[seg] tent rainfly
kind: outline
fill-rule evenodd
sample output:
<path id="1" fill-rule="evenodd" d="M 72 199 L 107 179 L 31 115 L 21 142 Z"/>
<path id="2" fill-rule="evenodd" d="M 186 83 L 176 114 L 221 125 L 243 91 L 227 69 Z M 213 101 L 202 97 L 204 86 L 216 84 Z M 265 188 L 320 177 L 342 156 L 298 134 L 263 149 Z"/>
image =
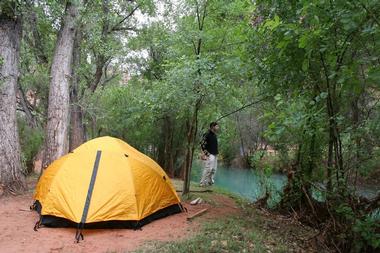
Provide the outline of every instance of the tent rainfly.
<path id="1" fill-rule="evenodd" d="M 32 207 L 40 214 L 40 220 L 36 223 L 35 231 L 42 225 L 52 227 L 77 227 L 76 241 L 83 239 L 82 230 L 86 228 L 132 228 L 137 229 L 154 220 L 160 218 L 183 211 L 183 207 L 169 178 L 160 166 L 150 158 L 126 143 L 119 139 L 110 137 L 101 137 L 89 141 L 83 144 L 70 153 L 56 160 L 45 170 L 36 187 L 34 197 L 35 201 Z"/>

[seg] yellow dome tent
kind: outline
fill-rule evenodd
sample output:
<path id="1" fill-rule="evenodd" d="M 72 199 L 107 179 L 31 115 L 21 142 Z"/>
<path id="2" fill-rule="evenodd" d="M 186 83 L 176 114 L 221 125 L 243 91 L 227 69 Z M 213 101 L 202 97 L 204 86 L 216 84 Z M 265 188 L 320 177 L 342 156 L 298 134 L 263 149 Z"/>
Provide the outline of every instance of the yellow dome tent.
<path id="1" fill-rule="evenodd" d="M 56 160 L 46 169 L 38 182 L 34 196 L 35 202 L 34 207 L 40 214 L 40 220 L 36 225 L 35 229 L 40 225 L 59 227 L 75 226 L 78 228 L 77 235 L 77 242 L 81 236 L 80 230 L 84 228 L 114 227 L 121 228 L 138 228 L 155 219 L 182 211 L 182 206 L 170 179 L 159 165 L 149 157 L 143 154 L 121 140 L 110 137 L 100 137 L 84 143 L 72 152 Z"/>

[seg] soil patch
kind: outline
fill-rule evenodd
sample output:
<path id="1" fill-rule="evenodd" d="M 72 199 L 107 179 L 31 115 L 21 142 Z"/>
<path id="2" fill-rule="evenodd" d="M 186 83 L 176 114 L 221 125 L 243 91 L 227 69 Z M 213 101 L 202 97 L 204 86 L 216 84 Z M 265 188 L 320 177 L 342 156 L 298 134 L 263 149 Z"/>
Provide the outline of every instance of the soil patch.
<path id="1" fill-rule="evenodd" d="M 210 193 L 210 199 L 205 203 L 193 206 L 187 200 L 183 203 L 189 212 L 181 213 L 157 220 L 143 227 L 142 230 L 118 229 L 106 229 L 84 230 L 84 240 L 79 243 L 74 243 L 74 238 L 76 230 L 73 228 L 53 228 L 41 227 L 36 233 L 33 229 L 34 225 L 39 218 L 37 213 L 33 211 L 29 211 L 29 207 L 32 203 L 32 190 L 27 193 L 20 196 L 4 197 L 0 199 L 0 215 L 1 219 L 0 226 L 0 246 L 1 252 L 52 252 L 57 253 L 70 252 L 89 252 L 93 253 L 104 252 L 127 252 L 135 249 L 149 241 L 172 241 L 182 239 L 197 231 L 204 220 L 209 220 L 240 212 L 235 203 L 235 201 L 224 195 L 214 194 Z M 208 208 L 208 211 L 202 216 L 191 221 L 187 221 L 187 216 L 195 213 L 204 208 Z M 30 187 L 34 190 L 34 183 L 30 183 Z"/>

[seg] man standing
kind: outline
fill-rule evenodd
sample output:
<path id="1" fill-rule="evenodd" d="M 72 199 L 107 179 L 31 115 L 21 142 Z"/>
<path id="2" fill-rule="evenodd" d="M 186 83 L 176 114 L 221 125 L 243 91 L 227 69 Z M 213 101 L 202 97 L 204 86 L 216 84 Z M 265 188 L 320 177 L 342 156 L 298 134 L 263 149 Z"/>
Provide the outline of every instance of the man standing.
<path id="1" fill-rule="evenodd" d="M 217 168 L 217 160 L 218 148 L 217 133 L 219 129 L 219 126 L 217 122 L 211 122 L 209 130 L 204 134 L 202 139 L 200 143 L 201 147 L 201 158 L 204 162 L 204 166 L 202 176 L 200 183 L 200 186 L 205 187 L 214 184 L 214 178 Z"/>

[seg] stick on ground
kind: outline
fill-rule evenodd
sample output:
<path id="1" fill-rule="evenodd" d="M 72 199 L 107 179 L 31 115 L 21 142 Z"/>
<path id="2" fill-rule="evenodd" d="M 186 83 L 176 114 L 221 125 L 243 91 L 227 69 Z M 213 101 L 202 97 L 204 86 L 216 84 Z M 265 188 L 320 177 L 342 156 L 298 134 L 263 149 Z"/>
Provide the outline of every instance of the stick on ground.
<path id="1" fill-rule="evenodd" d="M 203 209 L 197 212 L 196 213 L 189 216 L 187 218 L 188 221 L 192 220 L 192 219 L 205 213 L 208 209 L 209 208 L 204 208 L 206 209 Z"/>

